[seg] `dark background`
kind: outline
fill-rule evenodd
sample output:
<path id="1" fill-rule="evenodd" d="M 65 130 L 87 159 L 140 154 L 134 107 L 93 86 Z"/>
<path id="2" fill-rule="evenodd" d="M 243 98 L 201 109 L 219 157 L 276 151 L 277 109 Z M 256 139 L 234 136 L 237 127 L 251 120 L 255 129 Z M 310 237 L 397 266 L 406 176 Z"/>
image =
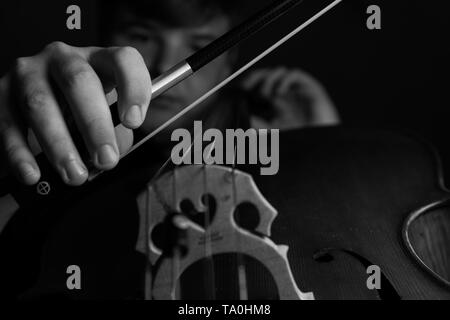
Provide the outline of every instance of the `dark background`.
<path id="1" fill-rule="evenodd" d="M 394 128 L 411 131 L 426 138 L 438 147 L 445 163 L 450 163 L 450 128 L 447 124 L 449 118 L 448 81 L 450 52 L 448 42 L 450 7 L 447 1 L 426 1 L 406 0 L 384 1 L 344 0 L 336 9 L 329 13 L 260 64 L 266 66 L 288 65 L 301 68 L 311 73 L 324 84 L 337 106 L 345 124 L 350 126 L 369 127 L 373 126 Z M 35 54 L 51 41 L 61 40 L 73 45 L 98 45 L 97 1 L 49 1 L 2 0 L 0 4 L 0 73 L 4 73 L 16 57 Z M 305 12 L 310 8 L 318 5 L 321 1 L 307 0 L 305 4 L 290 14 L 280 23 L 268 29 L 241 48 L 243 62 L 264 48 L 279 35 L 283 34 L 298 23 L 297 15 Z M 72 31 L 66 29 L 66 7 L 71 4 L 80 5 L 82 12 L 82 30 Z M 366 28 L 366 9 L 371 4 L 378 4 L 382 10 L 382 30 L 371 31 Z M 258 9 L 263 2 L 254 0 L 249 2 L 251 8 Z"/>

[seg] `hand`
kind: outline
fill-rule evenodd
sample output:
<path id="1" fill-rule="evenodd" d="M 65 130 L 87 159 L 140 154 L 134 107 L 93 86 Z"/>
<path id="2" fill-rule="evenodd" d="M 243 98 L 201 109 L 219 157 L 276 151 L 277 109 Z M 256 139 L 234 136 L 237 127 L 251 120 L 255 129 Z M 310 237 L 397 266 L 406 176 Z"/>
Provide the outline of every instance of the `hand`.
<path id="1" fill-rule="evenodd" d="M 137 128 L 143 123 L 151 97 L 151 79 L 142 56 L 134 48 L 126 47 L 102 48 L 95 47 L 81 48 L 73 47 L 60 42 L 56 42 L 49 45 L 41 52 L 35 56 L 17 59 L 15 67 L 0 80 L 0 155 L 4 156 L 10 168 L 20 181 L 28 185 L 37 183 L 40 178 L 40 171 L 27 138 L 29 128 L 33 133 L 46 156 L 66 183 L 70 185 L 82 185 L 88 177 L 88 169 L 74 142 L 73 124 L 81 135 L 92 163 L 97 169 L 108 170 L 116 166 L 121 152 L 130 146 L 131 129 Z M 116 87 L 118 96 L 118 110 L 122 125 L 115 129 L 113 124 L 106 93 L 115 92 Z"/>
<path id="2" fill-rule="evenodd" d="M 252 91 L 267 101 L 272 109 L 269 113 L 275 116 L 269 118 L 262 116 L 258 109 L 258 105 L 254 106 L 255 113 L 252 118 L 252 126 L 256 128 L 271 128 L 286 129 L 322 125 L 331 125 L 339 123 L 339 117 L 335 108 L 331 100 L 322 85 L 310 75 L 299 69 L 290 70 L 282 67 L 274 69 L 261 69 L 255 71 L 245 78 L 242 84 L 245 91 Z"/>

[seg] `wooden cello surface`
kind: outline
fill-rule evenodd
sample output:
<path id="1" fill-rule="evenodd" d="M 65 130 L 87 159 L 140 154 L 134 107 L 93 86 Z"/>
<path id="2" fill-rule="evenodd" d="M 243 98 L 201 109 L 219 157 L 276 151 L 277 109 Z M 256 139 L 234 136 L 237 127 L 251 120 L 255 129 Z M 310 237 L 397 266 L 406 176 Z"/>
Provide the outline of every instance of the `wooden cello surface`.
<path id="1" fill-rule="evenodd" d="M 442 188 L 442 172 L 437 156 L 427 144 L 408 136 L 389 132 L 334 129 L 314 130 L 288 135 L 282 140 L 280 173 L 275 177 L 255 177 L 256 182 L 268 199 L 279 211 L 281 219 L 275 220 L 273 228 L 273 238 L 290 246 L 290 259 L 294 272 L 302 282 L 302 289 L 314 292 L 316 299 L 364 299 L 368 298 L 435 299 L 450 299 L 450 287 L 427 271 L 410 252 L 403 233 L 408 231 L 417 254 L 448 280 L 450 249 L 448 241 L 449 237 L 450 207 L 445 204 L 450 195 Z M 379 266 L 384 276 L 381 290 L 376 292 L 367 289 L 366 283 L 367 277 L 366 268 L 368 264 Z M 425 210 L 406 231 L 405 226 L 412 213 L 430 204 L 435 206 Z M 284 189 L 281 198 L 276 190 L 280 185 L 275 180 L 283 182 Z M 293 171 L 286 170 L 295 164 L 298 170 Z M 302 266 L 301 271 L 295 272 L 298 266 Z"/>
<path id="2" fill-rule="evenodd" d="M 441 169 L 438 159 L 430 147 L 417 139 L 393 132 L 336 128 L 324 128 L 281 133 L 280 138 L 280 170 L 276 176 L 252 175 L 260 191 L 279 214 L 273 222 L 270 238 L 276 243 L 289 246 L 288 259 L 296 284 L 302 291 L 312 292 L 317 299 L 450 299 L 449 274 L 450 264 L 449 233 L 450 209 L 447 205 L 449 195 L 442 186 Z M 152 176 L 119 168 L 116 172 L 94 185 L 69 206 L 42 213 L 20 212 L 11 220 L 0 236 L 0 254 L 2 258 L 0 277 L 2 295 L 29 298 L 57 297 L 78 299 L 105 298 L 141 299 L 145 259 L 135 248 L 139 226 L 139 221 L 135 203 L 136 197 Z M 270 274 L 254 261 L 246 261 L 252 278 L 248 285 L 258 287 L 259 296 L 253 298 L 275 298 L 279 296 L 270 283 Z M 215 257 L 216 276 L 231 280 L 215 284 L 229 287 L 236 275 L 231 269 L 234 259 L 230 256 Z M 68 291 L 66 287 L 66 267 L 72 264 L 78 264 L 83 271 L 83 291 Z M 377 265 L 382 273 L 381 289 L 367 288 L 368 266 Z M 197 286 L 202 280 L 194 275 L 201 273 L 194 265 L 186 279 L 196 279 Z M 251 173 L 260 171 L 250 167 L 239 169 Z M 251 223 L 242 228 L 250 228 Z"/>

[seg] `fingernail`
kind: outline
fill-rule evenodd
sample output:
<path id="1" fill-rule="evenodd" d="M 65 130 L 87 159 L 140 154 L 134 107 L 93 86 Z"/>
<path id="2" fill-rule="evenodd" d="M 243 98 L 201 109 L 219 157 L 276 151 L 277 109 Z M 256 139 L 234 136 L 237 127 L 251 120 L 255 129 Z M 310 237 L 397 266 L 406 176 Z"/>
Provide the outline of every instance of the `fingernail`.
<path id="1" fill-rule="evenodd" d="M 69 160 L 69 161 L 65 163 L 63 170 L 64 178 L 66 182 L 75 182 L 79 181 L 82 177 L 86 175 L 87 171 L 87 169 L 80 163 L 76 160 Z"/>
<path id="2" fill-rule="evenodd" d="M 127 111 L 125 115 L 125 119 L 124 119 L 127 124 L 134 125 L 140 125 L 142 121 L 142 114 L 141 107 L 137 106 L 139 105 L 134 105 Z"/>
<path id="3" fill-rule="evenodd" d="M 107 144 L 105 144 L 99 148 L 96 154 L 96 161 L 98 165 L 103 166 L 107 166 L 115 164 L 118 158 L 118 156 L 116 152 L 112 146 Z"/>
<path id="4" fill-rule="evenodd" d="M 20 173 L 21 177 L 25 183 L 32 182 L 29 180 L 33 180 L 37 176 L 37 172 L 34 167 L 30 164 L 26 162 L 21 162 L 23 163 L 18 164 L 18 169 Z"/>

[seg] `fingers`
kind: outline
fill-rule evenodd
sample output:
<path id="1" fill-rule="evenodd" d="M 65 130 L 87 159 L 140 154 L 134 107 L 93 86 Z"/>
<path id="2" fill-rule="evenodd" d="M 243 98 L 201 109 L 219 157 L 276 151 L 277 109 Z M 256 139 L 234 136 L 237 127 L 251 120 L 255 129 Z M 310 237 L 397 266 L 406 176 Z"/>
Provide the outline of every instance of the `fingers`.
<path id="1" fill-rule="evenodd" d="M 256 70 L 248 77 L 243 82 L 244 89 L 255 91 L 271 101 L 273 108 L 277 110 L 277 115 L 269 125 L 285 128 L 299 127 L 314 124 L 314 125 L 335 124 L 339 123 L 339 118 L 336 109 L 323 86 L 313 77 L 304 71 L 297 69 L 290 70 L 282 67 L 281 68 Z M 269 124 L 269 123 L 260 122 L 255 124 L 261 126 Z"/>
<path id="2" fill-rule="evenodd" d="M 4 78 L 0 82 L 0 145 L 4 154 L 5 158 L 17 179 L 23 183 L 29 185 L 36 184 L 40 177 L 40 172 L 35 160 L 26 142 L 25 136 L 15 116 L 11 112 L 11 101 L 9 101 L 9 79 Z"/>
<path id="3" fill-rule="evenodd" d="M 307 93 L 311 93 L 312 94 L 320 92 L 318 91 L 323 91 L 322 87 L 319 82 L 306 72 L 297 69 L 290 72 L 284 77 L 279 86 L 278 91 L 279 94 L 282 95 L 287 93 L 293 89 Z"/>
<path id="4" fill-rule="evenodd" d="M 296 86 L 298 90 L 305 85 L 306 80 L 302 75 L 300 72 L 295 71 L 288 74 L 280 81 L 278 86 L 277 89 L 277 95 L 284 95 L 288 93 Z"/>
<path id="5" fill-rule="evenodd" d="M 288 73 L 287 69 L 283 68 L 278 68 L 268 73 L 268 74 L 261 87 L 261 91 L 264 96 L 269 97 L 273 97 L 279 94 L 277 88 L 278 90 L 279 85 L 283 79 Z"/>
<path id="6" fill-rule="evenodd" d="M 11 120 L 4 117 L 4 114 L 0 122 L 0 133 L 1 145 L 7 159 L 9 165 L 18 180 L 27 185 L 31 185 L 37 183 L 40 177 L 40 172 L 35 160 L 27 145 L 26 141 L 22 132 Z"/>
<path id="7" fill-rule="evenodd" d="M 261 69 L 254 71 L 242 81 L 242 85 L 244 89 L 249 90 L 253 90 L 264 81 L 265 78 L 270 71 L 271 70 L 265 69 Z"/>
<path id="8" fill-rule="evenodd" d="M 151 98 L 151 90 L 152 86 L 151 79 L 144 60 L 140 54 L 136 49 L 129 47 L 115 48 L 103 49 L 95 51 L 90 54 L 89 60 L 97 72 L 104 78 L 109 78 L 113 77 L 117 85 L 118 99 L 118 106 L 119 116 L 123 125 L 130 129 L 134 129 L 140 126 L 145 119 L 148 108 Z"/>
<path id="9" fill-rule="evenodd" d="M 79 154 L 71 137 L 60 108 L 46 79 L 45 71 L 37 63 L 33 63 L 30 58 L 23 58 L 19 63 L 16 72 L 18 84 L 19 95 L 22 99 L 19 103 L 22 112 L 26 117 L 28 121 L 48 159 L 53 165 L 65 182 L 70 185 L 79 185 L 85 182 L 88 176 L 88 172 Z"/>
<path id="10" fill-rule="evenodd" d="M 103 90 L 100 80 L 92 68 L 83 57 L 76 54 L 68 53 L 64 55 L 57 55 L 53 57 L 50 63 L 50 70 L 69 105 L 78 128 L 82 135 L 85 143 L 89 151 L 92 161 L 97 168 L 105 170 L 113 168 L 117 163 L 119 159 L 119 152 L 114 131 L 111 114 Z"/>
<path id="11" fill-rule="evenodd" d="M 266 69 L 258 70 L 254 72 L 245 80 L 243 84 L 245 89 L 250 90 L 256 90 L 260 92 L 263 96 L 267 98 L 271 98 L 276 96 L 280 94 L 279 89 L 280 85 L 286 77 L 290 75 L 290 72 L 285 68 L 281 67 L 274 69 Z"/>
<path id="12" fill-rule="evenodd" d="M 264 97 L 271 98 L 279 96 L 283 96 L 293 91 L 314 95 L 321 94 L 324 90 L 320 83 L 306 72 L 298 69 L 290 70 L 283 67 L 272 69 L 264 69 L 253 72 L 249 77 L 244 80 L 243 85 L 246 90 L 258 90 Z"/>
<path id="13" fill-rule="evenodd" d="M 75 120 L 76 128 L 81 134 L 93 163 L 98 169 L 105 170 L 113 168 L 119 160 L 120 152 L 125 152 L 132 146 L 133 136 L 131 129 L 139 127 L 144 122 L 151 97 L 151 79 L 142 56 L 133 48 L 76 48 L 60 43 L 53 43 L 38 55 L 28 58 L 21 58 L 11 74 L 0 79 L 0 152 L 4 154 L 19 179 L 26 184 L 34 184 L 40 179 L 40 172 L 26 137 L 27 129 L 31 128 L 45 154 L 67 184 L 79 185 L 87 180 L 88 170 L 77 149 L 68 126 L 69 121 Z M 119 115 L 124 126 L 114 128 L 111 114 L 105 93 L 117 89 Z M 17 88 L 14 103 L 8 100 L 11 93 L 11 81 Z M 66 105 L 71 109 L 68 119 L 66 109 Z"/>

